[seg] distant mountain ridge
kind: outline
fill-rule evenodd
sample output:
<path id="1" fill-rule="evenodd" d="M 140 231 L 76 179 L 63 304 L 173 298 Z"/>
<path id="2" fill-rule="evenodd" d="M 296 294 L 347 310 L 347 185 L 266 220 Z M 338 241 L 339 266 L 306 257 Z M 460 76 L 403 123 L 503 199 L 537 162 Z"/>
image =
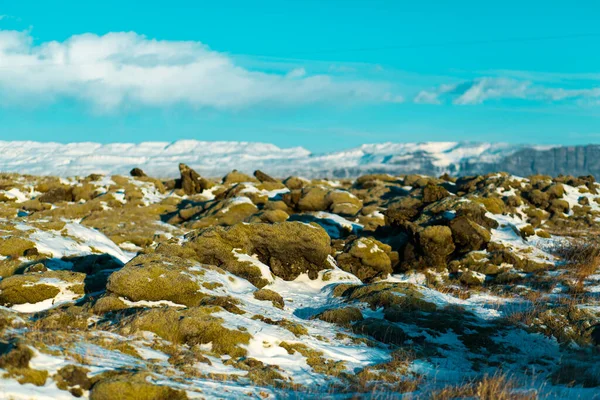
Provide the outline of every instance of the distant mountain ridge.
<path id="1" fill-rule="evenodd" d="M 468 175 L 502 171 L 521 176 L 525 176 L 539 173 L 555 176 L 560 174 L 600 176 L 600 145 L 562 146 L 540 146 L 499 143 L 450 142 L 396 143 L 366 144 L 349 150 L 318 154 L 314 154 L 302 147 L 282 148 L 266 143 L 182 140 L 170 143 L 166 142 L 120 143 L 104 144 L 85 142 L 67 144 L 23 141 L 0 141 L 0 171 L 39 175 L 82 176 L 92 173 L 115 174 L 128 174 L 133 167 L 142 168 L 150 175 L 164 178 L 178 176 L 178 163 L 186 163 L 205 176 L 221 176 L 234 169 L 250 173 L 257 169 L 261 169 L 275 176 L 298 175 L 308 177 L 346 178 L 371 173 L 439 175 L 445 173 L 453 175 Z"/>

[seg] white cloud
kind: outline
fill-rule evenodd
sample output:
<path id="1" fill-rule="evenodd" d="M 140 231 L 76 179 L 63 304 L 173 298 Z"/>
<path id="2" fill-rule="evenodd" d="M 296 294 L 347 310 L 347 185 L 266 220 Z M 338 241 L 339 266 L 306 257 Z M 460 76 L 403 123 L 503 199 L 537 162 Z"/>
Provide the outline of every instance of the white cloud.
<path id="1" fill-rule="evenodd" d="M 28 32 L 0 31 L 0 104 L 12 104 L 16 102 L 51 101 L 64 98 L 82 100 L 101 110 L 111 110 L 126 105 L 159 107 L 177 104 L 224 109 L 250 107 L 258 104 L 297 105 L 319 102 L 379 102 L 396 101 L 399 96 L 390 94 L 390 84 L 363 80 L 352 80 L 326 75 L 308 75 L 303 68 L 295 68 L 287 74 L 270 73 L 246 69 L 238 65 L 227 55 L 211 50 L 200 42 L 151 40 L 135 33 L 110 33 L 103 36 L 88 34 L 73 36 L 63 42 L 53 41 L 35 45 Z"/>
<path id="2" fill-rule="evenodd" d="M 414 97 L 414 102 L 418 104 L 441 104 L 441 102 L 439 98 L 439 93 L 435 92 L 425 91 L 421 91 Z"/>
<path id="3" fill-rule="evenodd" d="M 413 99 L 414 103 L 440 104 L 446 99 L 457 105 L 468 105 L 481 104 L 489 100 L 512 99 L 519 99 L 550 102 L 577 99 L 600 98 L 600 87 L 591 88 L 569 89 L 537 85 L 529 81 L 500 77 L 484 77 L 458 83 L 441 85 L 433 90 L 419 92 Z"/>

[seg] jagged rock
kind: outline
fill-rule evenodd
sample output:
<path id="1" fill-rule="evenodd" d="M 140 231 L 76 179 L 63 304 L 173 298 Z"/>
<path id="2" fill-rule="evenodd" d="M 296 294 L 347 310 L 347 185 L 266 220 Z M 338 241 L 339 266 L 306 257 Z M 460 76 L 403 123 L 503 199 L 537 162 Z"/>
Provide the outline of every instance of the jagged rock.
<path id="1" fill-rule="evenodd" d="M 459 216 L 461 217 L 454 218 L 449 224 L 457 250 L 462 253 L 466 253 L 471 251 L 484 249 L 489 241 L 491 240 L 491 233 L 487 230 L 464 216 Z"/>
<path id="2" fill-rule="evenodd" d="M 203 190 L 211 188 L 213 185 L 213 183 L 202 177 L 194 170 L 185 164 L 179 164 L 179 169 L 181 176 L 180 181 L 181 187 L 185 194 L 191 195 L 193 194 L 202 193 Z"/>
<path id="3" fill-rule="evenodd" d="M 377 278 L 384 278 L 393 272 L 391 260 L 389 254 L 391 254 L 391 247 L 376 240 L 371 238 L 366 238 L 362 237 L 354 240 L 347 244 L 343 252 L 337 256 L 337 260 L 339 267 L 343 270 L 352 273 L 364 282 L 368 283 Z"/>
<path id="4" fill-rule="evenodd" d="M 147 177 L 147 175 L 142 169 L 138 168 L 134 168 L 130 171 L 130 175 L 133 177 Z"/>
<path id="5" fill-rule="evenodd" d="M 267 174 L 259 170 L 254 171 L 254 175 L 258 181 L 263 182 L 280 182 Z"/>

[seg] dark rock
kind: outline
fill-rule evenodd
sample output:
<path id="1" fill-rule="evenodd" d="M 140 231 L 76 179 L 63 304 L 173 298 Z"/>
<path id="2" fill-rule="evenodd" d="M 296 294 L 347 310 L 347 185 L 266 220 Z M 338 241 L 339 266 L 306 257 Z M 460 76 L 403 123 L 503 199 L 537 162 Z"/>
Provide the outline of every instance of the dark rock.
<path id="1" fill-rule="evenodd" d="M 147 177 L 146 173 L 141 169 L 139 168 L 134 168 L 130 171 L 130 175 L 133 177 Z"/>
<path id="2" fill-rule="evenodd" d="M 261 182 L 280 182 L 263 172 L 259 170 L 257 170 L 254 172 L 254 176 Z"/>
<path id="3" fill-rule="evenodd" d="M 189 195 L 194 194 L 200 193 L 204 190 L 209 188 L 213 186 L 211 182 L 206 179 L 202 177 L 194 170 L 185 164 L 181 163 L 183 164 L 179 164 L 179 168 L 181 176 L 181 187 L 185 193 Z"/>

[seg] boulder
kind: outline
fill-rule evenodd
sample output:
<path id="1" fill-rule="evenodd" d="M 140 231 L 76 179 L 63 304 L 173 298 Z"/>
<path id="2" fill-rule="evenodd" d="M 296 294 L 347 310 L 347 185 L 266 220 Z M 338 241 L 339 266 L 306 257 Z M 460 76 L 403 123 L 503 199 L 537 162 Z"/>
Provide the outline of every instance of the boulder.
<path id="1" fill-rule="evenodd" d="M 477 272 L 470 270 L 467 271 L 462 273 L 459 278 L 462 283 L 469 286 L 478 286 L 482 285 L 485 281 L 486 277 L 487 276 L 482 273 Z"/>
<path id="2" fill-rule="evenodd" d="M 147 177 L 147 175 L 142 169 L 138 168 L 134 168 L 130 171 L 130 175 L 133 177 Z"/>
<path id="3" fill-rule="evenodd" d="M 351 193 L 347 191 L 341 190 L 332 190 L 328 193 L 326 198 L 331 204 L 329 208 L 332 213 L 340 215 L 353 216 L 357 214 L 363 206 L 362 201 L 355 196 Z"/>
<path id="4" fill-rule="evenodd" d="M 204 271 L 199 268 L 192 268 L 194 264 L 183 258 L 156 253 L 138 255 L 130 261 L 120 270 L 110 275 L 107 285 L 108 292 L 127 299 L 133 302 L 144 301 L 168 301 L 187 306 L 197 306 L 206 295 L 202 293 L 200 283 Z"/>
<path id="5" fill-rule="evenodd" d="M 385 217 L 386 225 L 397 227 L 401 226 L 406 222 L 414 220 L 418 216 L 423 204 L 419 199 L 406 196 L 392 204 L 389 207 L 384 213 Z"/>
<path id="6" fill-rule="evenodd" d="M 446 266 L 447 258 L 454 252 L 455 248 L 452 236 L 452 232 L 450 228 L 446 226 L 428 226 L 418 233 L 418 244 L 421 255 L 426 264 L 431 267 Z"/>
<path id="7" fill-rule="evenodd" d="M 56 298 L 59 294 L 63 294 L 64 300 L 74 300 L 84 296 L 84 284 L 86 274 L 67 271 L 46 271 L 29 275 L 14 275 L 0 281 L 0 305 L 8 307 L 12 307 L 27 304 L 34 304 Z M 54 302 L 44 305 L 43 309 L 51 308 L 54 304 Z"/>
<path id="8" fill-rule="evenodd" d="M 354 240 L 347 244 L 343 252 L 337 256 L 337 261 L 340 268 L 345 271 L 353 274 L 366 283 L 370 282 L 377 278 L 384 278 L 393 272 L 391 258 L 390 260 L 391 247 L 374 239 L 362 237 Z"/>
<path id="9" fill-rule="evenodd" d="M 303 273 L 308 273 L 312 279 L 316 278 L 318 270 L 330 268 L 327 258 L 331 251 L 330 244 L 330 239 L 326 232 L 319 226 L 297 222 L 285 222 L 270 225 L 261 223 L 239 224 L 229 227 L 211 227 L 192 234 L 183 245 L 184 249 L 193 251 L 197 260 L 204 263 L 216 265 L 248 280 L 260 288 L 269 282 L 270 277 L 265 275 L 260 266 L 267 266 L 273 274 L 287 280 L 293 280 Z"/>
<path id="10" fill-rule="evenodd" d="M 299 211 L 324 211 L 328 209 L 332 201 L 328 197 L 328 189 L 318 186 L 310 186 L 302 189 L 301 193 L 300 198 L 297 203 L 297 207 Z"/>
<path id="11" fill-rule="evenodd" d="M 436 185 L 427 185 L 423 190 L 423 203 L 429 204 L 440 200 L 450 195 L 450 194 L 444 187 Z"/>
<path id="12" fill-rule="evenodd" d="M 487 230 L 464 216 L 460 216 L 450 221 L 449 226 L 452 232 L 452 236 L 457 250 L 461 253 L 467 253 L 471 251 L 484 249 L 491 239 L 491 233 Z"/>

